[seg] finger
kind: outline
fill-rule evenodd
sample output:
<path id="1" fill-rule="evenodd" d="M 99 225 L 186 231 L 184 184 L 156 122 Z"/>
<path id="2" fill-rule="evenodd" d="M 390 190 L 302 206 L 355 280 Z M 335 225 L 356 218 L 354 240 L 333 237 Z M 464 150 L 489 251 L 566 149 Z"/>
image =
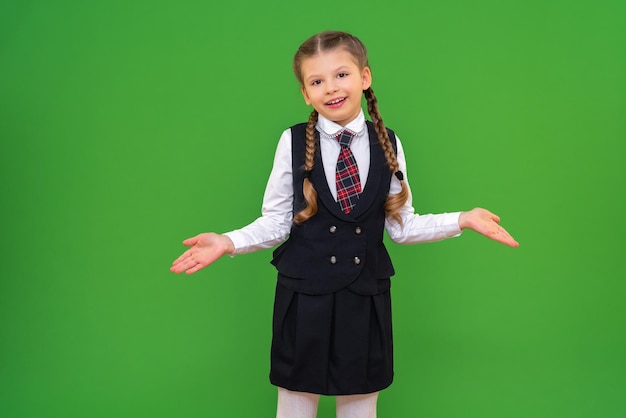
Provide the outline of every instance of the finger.
<path id="1" fill-rule="evenodd" d="M 182 265 L 189 262 L 189 261 L 193 259 L 193 248 L 190 249 L 186 251 L 172 263 L 172 266 L 178 265 Z"/>
<path id="2" fill-rule="evenodd" d="M 170 271 L 176 274 L 178 274 L 185 270 L 184 269 L 181 264 L 175 264 L 177 265 L 173 265 L 170 269 Z"/>
<path id="3" fill-rule="evenodd" d="M 178 260 L 171 266 L 170 271 L 171 271 L 178 274 L 186 270 L 190 265 L 189 259 L 184 259 L 186 260 Z"/>
<path id="4" fill-rule="evenodd" d="M 198 236 L 193 236 L 195 237 L 188 238 L 183 241 L 183 245 L 187 246 L 191 246 L 196 244 L 198 240 Z"/>
<path id="5" fill-rule="evenodd" d="M 192 274 L 205 267 L 209 264 L 196 260 L 194 256 L 188 258 L 185 262 L 185 267 L 184 271 L 185 271 L 187 275 Z"/>
<path id="6" fill-rule="evenodd" d="M 183 260 L 182 260 L 174 265 L 170 270 L 177 274 L 183 272 L 185 272 L 195 267 L 199 264 L 193 257 L 189 257 Z"/>
<path id="7" fill-rule="evenodd" d="M 519 243 L 516 240 L 509 236 L 510 237 L 504 237 L 498 241 L 504 244 L 514 248 L 519 247 Z"/>
<path id="8" fill-rule="evenodd" d="M 488 216 L 490 219 L 491 220 L 495 222 L 495 223 L 499 223 L 500 221 L 500 217 L 497 215 L 489 211 L 487 211 Z"/>
<path id="9" fill-rule="evenodd" d="M 508 245 L 512 247 L 517 247 L 520 245 L 519 244 L 505 229 L 500 227 L 498 232 L 494 237 L 494 239 L 504 244 Z"/>
<path id="10" fill-rule="evenodd" d="M 186 273 L 188 275 L 192 274 L 196 272 L 205 267 L 205 266 L 201 264 L 197 264 L 197 265 L 187 270 Z"/>
<path id="11" fill-rule="evenodd" d="M 181 267 L 180 265 L 175 265 L 170 268 L 170 271 L 176 274 L 178 274 L 184 271 Z"/>
<path id="12" fill-rule="evenodd" d="M 189 257 L 190 257 L 192 253 L 191 250 L 187 250 L 172 263 L 173 265 L 181 262 L 185 260 Z"/>

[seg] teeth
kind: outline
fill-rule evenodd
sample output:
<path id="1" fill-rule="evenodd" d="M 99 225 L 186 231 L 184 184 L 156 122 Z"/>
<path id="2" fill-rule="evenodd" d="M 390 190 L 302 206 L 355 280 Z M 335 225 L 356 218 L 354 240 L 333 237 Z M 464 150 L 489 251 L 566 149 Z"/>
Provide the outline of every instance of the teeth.
<path id="1" fill-rule="evenodd" d="M 334 104 L 338 103 L 344 100 L 342 99 L 337 99 L 335 100 L 328 103 L 329 104 L 331 105 Z"/>

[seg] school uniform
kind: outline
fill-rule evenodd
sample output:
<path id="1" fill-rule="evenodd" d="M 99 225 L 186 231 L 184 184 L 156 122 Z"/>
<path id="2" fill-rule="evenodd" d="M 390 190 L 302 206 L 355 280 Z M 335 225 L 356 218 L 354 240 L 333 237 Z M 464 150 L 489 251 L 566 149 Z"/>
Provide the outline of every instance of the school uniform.
<path id="1" fill-rule="evenodd" d="M 399 193 L 400 184 L 387 167 L 385 157 L 373 127 L 361 114 L 345 127 L 357 133 L 351 145 L 359 170 L 362 188 L 358 202 L 349 214 L 343 213 L 337 201 L 334 174 L 339 145 L 333 137 L 342 127 L 320 115 L 317 126 L 317 150 L 310 178 L 318 194 L 318 213 L 301 225 L 292 224 L 293 215 L 305 206 L 302 188 L 305 151 L 305 124 L 296 125 L 284 132 L 279 143 L 264 199 L 262 216 L 245 228 L 227 233 L 235 245 L 234 255 L 282 244 L 275 250 L 272 263 L 278 271 L 273 323 L 270 382 L 290 390 L 330 395 L 344 395 L 376 392 L 389 386 L 393 379 L 393 351 L 390 286 L 390 278 L 394 273 L 393 265 L 382 240 L 385 229 L 395 242 L 406 243 L 429 242 L 459 235 L 458 214 L 415 215 L 410 198 L 400 212 L 404 226 L 385 218 L 384 204 L 389 193 Z M 389 130 L 390 139 L 396 151 L 401 170 L 406 174 L 404 157 L 400 143 L 393 132 Z"/>

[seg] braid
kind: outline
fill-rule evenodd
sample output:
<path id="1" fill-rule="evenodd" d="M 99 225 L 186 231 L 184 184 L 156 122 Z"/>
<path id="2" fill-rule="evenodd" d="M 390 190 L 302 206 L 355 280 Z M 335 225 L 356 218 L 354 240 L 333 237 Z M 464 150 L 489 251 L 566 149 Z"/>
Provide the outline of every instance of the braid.
<path id="1" fill-rule="evenodd" d="M 316 125 L 318 118 L 318 111 L 313 110 L 309 117 L 306 129 L 306 146 L 305 163 L 304 170 L 309 171 L 313 169 L 314 163 L 314 158 L 316 146 L 316 140 L 315 135 L 316 129 Z"/>
<path id="2" fill-rule="evenodd" d="M 387 163 L 390 171 L 398 176 L 399 166 L 394 149 L 389 138 L 388 133 L 378 109 L 377 99 L 371 87 L 364 91 L 367 102 L 368 112 L 371 118 L 381 146 L 386 157 Z M 402 221 L 398 213 L 400 209 L 407 201 L 409 194 L 406 182 L 401 179 L 403 173 L 400 173 L 399 178 L 401 186 L 401 191 L 397 194 L 393 195 L 389 195 L 385 204 L 385 209 L 387 216 L 394 218 L 400 225 Z"/>
<path id="3" fill-rule="evenodd" d="M 303 183 L 303 192 L 306 203 L 306 207 L 299 212 L 294 217 L 294 222 L 297 224 L 301 224 L 316 214 L 318 209 L 317 198 L 317 193 L 309 177 L 305 175 Z M 314 166 L 314 158 L 316 150 L 316 139 L 315 135 L 316 129 L 316 124 L 318 119 L 318 115 L 317 111 L 313 110 L 309 117 L 306 129 L 306 151 L 304 168 L 305 172 L 310 172 Z"/>

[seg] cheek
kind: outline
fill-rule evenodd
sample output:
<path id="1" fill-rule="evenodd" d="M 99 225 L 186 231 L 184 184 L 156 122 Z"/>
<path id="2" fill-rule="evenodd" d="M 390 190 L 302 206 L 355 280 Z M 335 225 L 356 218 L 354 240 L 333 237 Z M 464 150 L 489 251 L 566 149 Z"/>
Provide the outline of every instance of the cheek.
<path id="1" fill-rule="evenodd" d="M 317 101 L 322 100 L 323 96 L 324 98 L 324 93 L 318 88 L 312 88 L 307 90 L 307 97 L 309 101 Z"/>
<path id="2" fill-rule="evenodd" d="M 310 96 L 305 88 L 301 88 L 301 92 L 303 96 L 305 102 L 308 106 L 310 103 Z"/>

